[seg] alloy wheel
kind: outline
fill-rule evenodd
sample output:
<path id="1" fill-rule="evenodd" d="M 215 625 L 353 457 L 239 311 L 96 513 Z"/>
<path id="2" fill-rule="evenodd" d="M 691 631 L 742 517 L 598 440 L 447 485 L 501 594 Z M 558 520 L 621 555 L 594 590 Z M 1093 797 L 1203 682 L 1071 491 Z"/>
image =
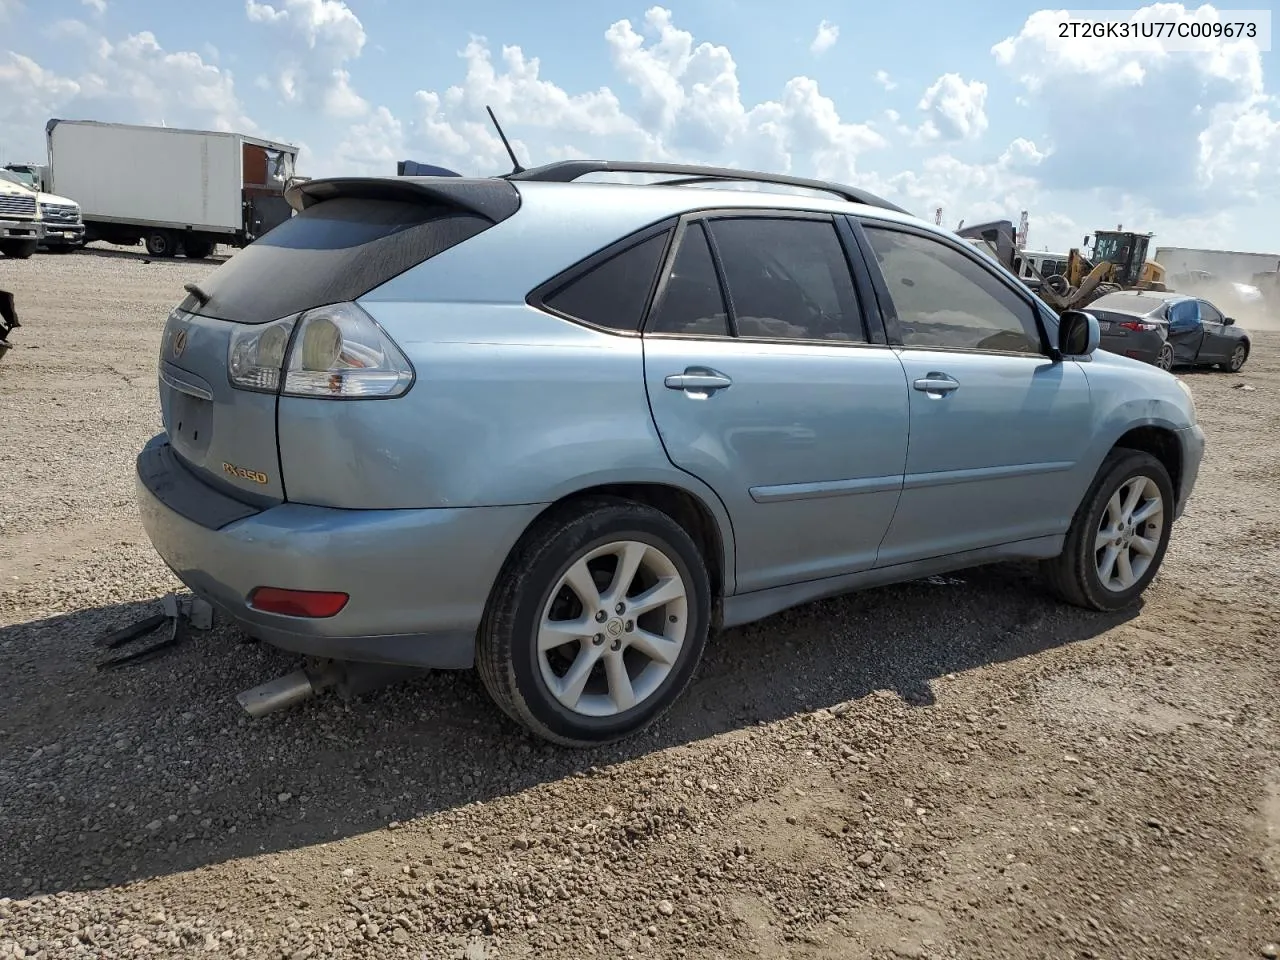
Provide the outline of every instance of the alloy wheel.
<path id="1" fill-rule="evenodd" d="M 1156 362 L 1156 365 L 1160 368 L 1167 371 L 1171 371 L 1173 364 L 1174 356 L 1172 347 L 1166 343 L 1162 347 Z"/>
<path id="2" fill-rule="evenodd" d="M 585 716 L 612 717 L 638 706 L 657 692 L 679 660 L 689 626 L 689 590 L 672 559 L 655 546 L 632 540 L 612 542 L 591 550 L 573 562 L 561 576 L 542 612 L 537 635 L 538 664 L 542 679 L 552 696 L 566 709 Z"/>
<path id="3" fill-rule="evenodd" d="M 1230 362 L 1230 368 L 1233 373 L 1237 371 L 1243 366 L 1248 352 L 1242 343 L 1234 349 Z"/>
<path id="4" fill-rule="evenodd" d="M 1164 514 L 1164 499 L 1156 482 L 1144 474 L 1127 479 L 1112 495 L 1103 513 L 1096 535 L 1094 548 L 1096 569 L 1101 583 L 1106 590 L 1119 593 L 1129 589 L 1143 577 L 1157 552 L 1162 534 Z"/>

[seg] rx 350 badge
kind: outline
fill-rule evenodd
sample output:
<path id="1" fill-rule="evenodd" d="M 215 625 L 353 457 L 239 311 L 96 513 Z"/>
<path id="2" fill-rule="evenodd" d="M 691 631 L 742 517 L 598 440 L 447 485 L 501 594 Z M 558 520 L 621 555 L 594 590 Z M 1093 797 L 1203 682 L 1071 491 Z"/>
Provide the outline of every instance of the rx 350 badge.
<path id="1" fill-rule="evenodd" d="M 223 472 L 232 477 L 264 485 L 269 482 L 268 476 L 264 473 L 260 471 L 255 471 L 225 462 L 222 465 Z"/>

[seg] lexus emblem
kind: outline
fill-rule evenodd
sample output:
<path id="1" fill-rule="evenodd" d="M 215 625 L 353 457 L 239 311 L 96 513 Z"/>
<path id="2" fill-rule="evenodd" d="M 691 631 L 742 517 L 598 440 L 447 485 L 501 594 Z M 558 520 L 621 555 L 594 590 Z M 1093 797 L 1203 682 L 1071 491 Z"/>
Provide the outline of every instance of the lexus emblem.
<path id="1" fill-rule="evenodd" d="M 181 356 L 185 349 L 187 344 L 187 331 L 183 329 L 177 332 L 173 338 L 171 350 L 173 358 L 177 358 Z"/>

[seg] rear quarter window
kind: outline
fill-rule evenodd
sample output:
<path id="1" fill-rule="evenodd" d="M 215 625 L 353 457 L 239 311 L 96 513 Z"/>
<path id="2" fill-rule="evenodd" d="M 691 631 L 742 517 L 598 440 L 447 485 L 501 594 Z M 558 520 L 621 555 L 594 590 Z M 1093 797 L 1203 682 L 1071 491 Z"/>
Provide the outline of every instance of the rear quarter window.
<path id="1" fill-rule="evenodd" d="M 655 285 L 658 270 L 666 252 L 670 231 L 666 230 L 629 246 L 580 272 L 571 279 L 542 294 L 540 305 L 556 314 L 594 326 L 621 332 L 638 332 Z"/>
<path id="2" fill-rule="evenodd" d="M 183 302 L 182 309 L 214 318 L 250 323 L 265 323 L 322 305 L 354 300 L 399 274 L 484 231 L 493 222 L 480 215 L 440 205 L 396 200 L 341 197 L 311 205 L 233 256 L 199 284 L 210 300 L 202 306 L 193 295 Z"/>

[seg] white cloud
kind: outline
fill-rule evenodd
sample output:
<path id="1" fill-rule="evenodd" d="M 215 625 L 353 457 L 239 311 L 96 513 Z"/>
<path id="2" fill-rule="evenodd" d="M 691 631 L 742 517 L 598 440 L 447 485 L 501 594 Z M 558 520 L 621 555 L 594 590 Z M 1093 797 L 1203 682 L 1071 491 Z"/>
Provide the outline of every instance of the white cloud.
<path id="1" fill-rule="evenodd" d="M 608 86 L 571 94 L 543 75 L 542 63 L 516 46 L 504 46 L 497 57 L 482 38 L 474 38 L 460 54 L 467 68 L 462 82 L 443 91 L 419 91 L 415 98 L 416 113 L 404 131 L 404 148 L 463 172 L 482 173 L 509 168 L 509 161 L 483 110 L 492 104 L 523 163 L 538 163 L 565 156 L 614 156 L 724 163 L 845 180 L 856 179 L 857 157 L 888 143 L 870 123 L 848 123 L 810 77 L 789 79 L 775 99 L 747 105 L 742 99 L 736 62 L 726 47 L 695 40 L 691 33 L 676 27 L 669 9 L 650 7 L 638 28 L 627 19 L 613 23 L 604 34 L 615 70 L 636 95 L 637 109 L 631 114 Z"/>
<path id="2" fill-rule="evenodd" d="M 994 160 L 970 164 L 946 153 L 924 159 L 919 170 L 904 171 L 866 184 L 889 198 L 898 199 L 910 210 L 931 212 L 939 206 L 944 207 L 944 224 L 962 217 L 971 223 L 995 219 L 1010 219 L 1016 223 L 1020 209 L 1030 209 L 1044 195 L 1041 186 L 1030 170 L 1043 162 L 1045 154 L 1033 143 L 1020 138 L 1014 141 Z"/>
<path id="3" fill-rule="evenodd" d="M 362 122 L 352 126 L 336 150 L 336 165 L 344 174 L 377 176 L 394 174 L 397 160 L 408 159 L 404 154 L 405 137 L 403 124 L 386 107 L 378 107 Z M 305 160 L 300 152 L 298 164 L 301 168 Z"/>
<path id="4" fill-rule="evenodd" d="M 887 91 L 891 91 L 897 87 L 897 83 L 893 81 L 887 71 L 881 69 L 876 72 L 874 76 L 875 81 Z"/>
<path id="5" fill-rule="evenodd" d="M 338 119 L 349 119 L 366 115 L 370 105 L 352 88 L 347 64 L 360 57 L 367 42 L 367 36 L 362 22 L 343 0 L 275 0 L 275 4 L 245 0 L 245 11 L 249 21 L 278 31 L 287 43 L 279 53 L 279 71 L 268 83 L 286 103 L 320 108 L 325 114 Z"/>
<path id="6" fill-rule="evenodd" d="M 987 86 L 979 81 L 966 81 L 956 73 L 948 73 L 939 77 L 925 92 L 918 104 L 918 109 L 926 113 L 926 118 L 918 131 L 923 141 L 954 141 L 979 139 L 989 126 L 985 110 Z"/>
<path id="7" fill-rule="evenodd" d="M 839 36 L 839 26 L 824 19 L 819 25 L 809 48 L 814 55 L 821 55 L 829 50 L 837 43 Z"/>
<path id="8" fill-rule="evenodd" d="M 0 61 L 0 128 L 17 131 L 39 125 L 41 129 L 45 120 L 80 92 L 80 85 L 75 81 L 45 69 L 29 57 L 11 51 L 6 61 Z M 8 144 L 8 149 L 13 151 L 14 145 Z"/>
<path id="9" fill-rule="evenodd" d="M 1019 31 L 992 47 L 995 60 L 1015 78 L 1056 150 L 1044 166 L 1044 175 L 1065 190 L 1098 191 L 1113 199 L 1124 195 L 1149 198 L 1152 212 L 1189 216 L 1228 203 L 1258 198 L 1280 181 L 1280 131 L 1275 98 L 1266 94 L 1260 51 L 1253 40 L 1205 40 L 1193 51 L 1169 52 L 1156 40 L 1063 41 L 1058 35 L 1060 12 L 1041 11 L 1030 16 Z M 1215 15 L 1209 6 L 1190 11 L 1179 3 L 1160 3 L 1142 9 L 1143 18 L 1164 21 Z"/>
<path id="10" fill-rule="evenodd" d="M 109 121 L 156 124 L 254 132 L 257 127 L 245 112 L 235 90 L 232 75 L 207 62 L 193 51 L 167 51 L 161 47 L 152 33 L 143 31 L 115 43 L 90 34 L 84 35 L 84 52 L 79 55 L 80 69 L 75 76 L 64 76 L 45 68 L 28 56 L 12 52 L 0 64 L 0 129 L 12 130 L 6 151 L 43 154 L 43 129 L 48 117 L 78 115 Z"/>
<path id="11" fill-rule="evenodd" d="M 82 4 L 90 9 L 97 14 L 101 15 L 105 13 L 108 5 L 106 0 L 81 0 Z"/>

